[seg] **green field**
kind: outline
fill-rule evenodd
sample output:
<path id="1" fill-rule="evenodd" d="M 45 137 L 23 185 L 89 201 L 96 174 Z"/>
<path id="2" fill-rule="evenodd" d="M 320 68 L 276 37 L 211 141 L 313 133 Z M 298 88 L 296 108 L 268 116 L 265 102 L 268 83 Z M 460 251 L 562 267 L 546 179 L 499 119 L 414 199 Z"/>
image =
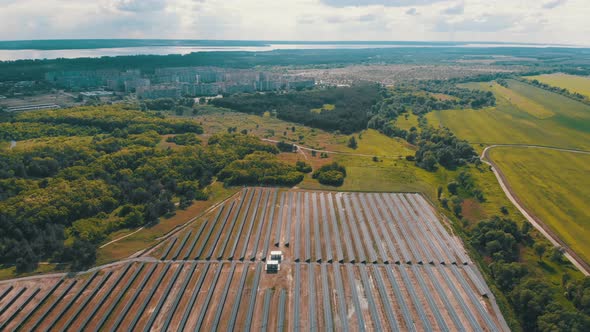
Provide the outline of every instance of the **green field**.
<path id="1" fill-rule="evenodd" d="M 571 75 L 560 73 L 550 74 L 534 76 L 530 76 L 524 77 L 531 80 L 535 79 L 542 83 L 561 88 L 565 88 L 571 92 L 576 92 L 586 96 L 590 98 L 590 77 Z"/>
<path id="2" fill-rule="evenodd" d="M 415 115 L 411 113 L 407 113 L 399 116 L 395 121 L 395 126 L 408 131 L 413 127 L 417 128 L 419 131 L 418 126 L 418 117 Z"/>
<path id="3" fill-rule="evenodd" d="M 515 193 L 525 206 L 550 227 L 569 245 L 587 261 L 590 261 L 590 211 L 588 207 L 590 200 L 590 155 L 544 149 L 505 147 L 498 147 L 490 150 L 490 158 L 495 162 L 505 175 Z"/>
<path id="4" fill-rule="evenodd" d="M 426 117 L 433 126 L 442 125 L 448 127 L 459 137 L 465 139 L 474 144 L 482 143 L 487 144 L 533 144 L 567 148 L 584 149 L 590 149 L 590 106 L 560 95 L 546 91 L 518 81 L 509 80 L 509 86 L 511 90 L 525 100 L 529 100 L 556 114 L 548 118 L 540 119 L 532 115 L 532 110 L 522 110 L 524 102 L 517 106 L 489 83 L 471 83 L 463 86 L 481 89 L 494 92 L 497 98 L 497 106 L 480 110 L 454 110 L 431 112 Z"/>

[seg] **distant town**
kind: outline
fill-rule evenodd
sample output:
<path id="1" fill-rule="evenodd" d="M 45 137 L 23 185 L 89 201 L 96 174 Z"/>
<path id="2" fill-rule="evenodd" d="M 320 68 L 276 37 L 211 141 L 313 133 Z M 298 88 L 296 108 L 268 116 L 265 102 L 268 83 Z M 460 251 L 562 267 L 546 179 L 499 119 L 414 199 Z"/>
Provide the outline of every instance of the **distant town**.
<path id="1" fill-rule="evenodd" d="M 315 87 L 316 79 L 299 75 L 293 75 L 248 69 L 233 69 L 210 67 L 180 67 L 178 68 L 158 68 L 149 73 L 137 69 L 121 70 L 54 71 L 45 73 L 45 82 L 22 81 L 14 84 L 11 88 L 18 90 L 20 85 L 30 87 L 40 85 L 38 93 L 25 95 L 15 92 L 0 97 L 0 104 L 6 111 L 21 111 L 56 108 L 71 106 L 91 100 L 116 101 L 128 97 L 142 99 L 176 98 L 187 97 L 191 98 L 221 96 L 242 93 L 300 90 Z M 5 87 L 5 91 L 10 89 Z"/>

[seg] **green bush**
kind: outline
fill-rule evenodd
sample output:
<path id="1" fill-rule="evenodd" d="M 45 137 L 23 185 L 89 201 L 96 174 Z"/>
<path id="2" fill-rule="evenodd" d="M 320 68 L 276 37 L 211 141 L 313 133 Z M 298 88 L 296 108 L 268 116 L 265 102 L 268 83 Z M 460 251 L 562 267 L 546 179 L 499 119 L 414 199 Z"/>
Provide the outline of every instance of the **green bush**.
<path id="1" fill-rule="evenodd" d="M 312 171 L 312 167 L 308 164 L 302 161 L 297 161 L 296 163 L 296 167 L 297 171 L 304 173 L 309 173 Z"/>
<path id="2" fill-rule="evenodd" d="M 344 167 L 335 162 L 331 164 L 325 165 L 321 167 L 313 173 L 312 177 L 318 180 L 321 184 L 335 186 L 341 186 L 343 183 L 346 176 L 346 171 Z"/>

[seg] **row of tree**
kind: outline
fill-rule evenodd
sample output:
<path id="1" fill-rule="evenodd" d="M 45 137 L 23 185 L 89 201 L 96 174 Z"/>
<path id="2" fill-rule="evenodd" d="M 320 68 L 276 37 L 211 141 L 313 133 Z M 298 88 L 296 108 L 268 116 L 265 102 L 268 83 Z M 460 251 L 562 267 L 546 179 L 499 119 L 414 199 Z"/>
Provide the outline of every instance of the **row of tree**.
<path id="1" fill-rule="evenodd" d="M 516 78 L 520 81 L 526 83 L 531 84 L 539 88 L 555 93 L 559 94 L 578 101 L 586 104 L 590 105 L 590 98 L 584 95 L 577 92 L 572 92 L 565 88 L 556 87 L 539 81 L 536 79 L 531 80 L 524 78 Z"/>

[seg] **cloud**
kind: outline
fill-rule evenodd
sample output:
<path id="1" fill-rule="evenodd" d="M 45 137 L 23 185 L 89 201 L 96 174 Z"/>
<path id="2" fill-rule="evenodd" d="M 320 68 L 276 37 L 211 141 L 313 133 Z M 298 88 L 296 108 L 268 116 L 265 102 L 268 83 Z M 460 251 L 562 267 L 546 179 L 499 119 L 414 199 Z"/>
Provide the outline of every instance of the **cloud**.
<path id="1" fill-rule="evenodd" d="M 379 18 L 376 15 L 372 14 L 367 14 L 365 15 L 360 15 L 362 16 L 358 17 L 358 21 L 363 22 L 371 22 L 376 20 Z"/>
<path id="2" fill-rule="evenodd" d="M 433 40 L 526 42 L 587 44 L 590 27 L 587 23 L 588 0 L 519 0 L 372 0 L 182 0 L 101 0 L 85 1 L 63 0 L 0 0 L 0 39 L 127 38 L 296 40 Z M 547 7 L 560 6 L 555 9 L 543 9 Z"/>
<path id="3" fill-rule="evenodd" d="M 416 9 L 417 8 L 412 8 L 408 9 L 405 13 L 408 15 L 415 16 L 419 15 L 419 14 Z"/>
<path id="4" fill-rule="evenodd" d="M 566 0 L 550 0 L 552 1 L 545 2 L 542 7 L 546 9 L 552 9 L 562 5 L 566 3 L 568 1 Z"/>
<path id="5" fill-rule="evenodd" d="M 449 7 L 443 11 L 443 14 L 450 15 L 459 15 L 464 13 L 464 3 L 462 2 L 450 7 Z"/>
<path id="6" fill-rule="evenodd" d="M 167 5 L 167 0 L 117 0 L 114 4 L 116 8 L 123 11 L 136 12 L 146 12 L 157 11 L 165 9 Z"/>
<path id="7" fill-rule="evenodd" d="M 322 21 L 332 24 L 337 24 L 354 22 L 358 22 L 365 23 L 379 21 L 379 17 L 373 14 L 364 14 L 366 15 L 354 16 L 341 16 L 333 15 L 325 17 Z M 312 18 L 298 18 L 298 23 L 308 24 L 317 22 Z"/>
<path id="8" fill-rule="evenodd" d="M 340 7 L 338 8 L 348 7 L 377 6 L 394 7 L 415 6 L 428 5 L 433 4 L 437 2 L 446 1 L 444 0 L 320 0 L 320 2 L 326 5 L 333 7 Z"/>
<path id="9" fill-rule="evenodd" d="M 298 17 L 297 19 L 297 23 L 300 24 L 312 24 L 316 23 L 316 19 L 312 17 L 305 16 L 303 17 Z"/>
<path id="10" fill-rule="evenodd" d="M 474 32 L 499 32 L 511 28 L 518 22 L 518 18 L 510 15 L 495 15 L 485 14 L 478 17 L 464 19 L 457 21 L 452 21 L 440 20 L 434 25 L 434 30 L 440 32 L 453 32 L 457 31 Z"/>

